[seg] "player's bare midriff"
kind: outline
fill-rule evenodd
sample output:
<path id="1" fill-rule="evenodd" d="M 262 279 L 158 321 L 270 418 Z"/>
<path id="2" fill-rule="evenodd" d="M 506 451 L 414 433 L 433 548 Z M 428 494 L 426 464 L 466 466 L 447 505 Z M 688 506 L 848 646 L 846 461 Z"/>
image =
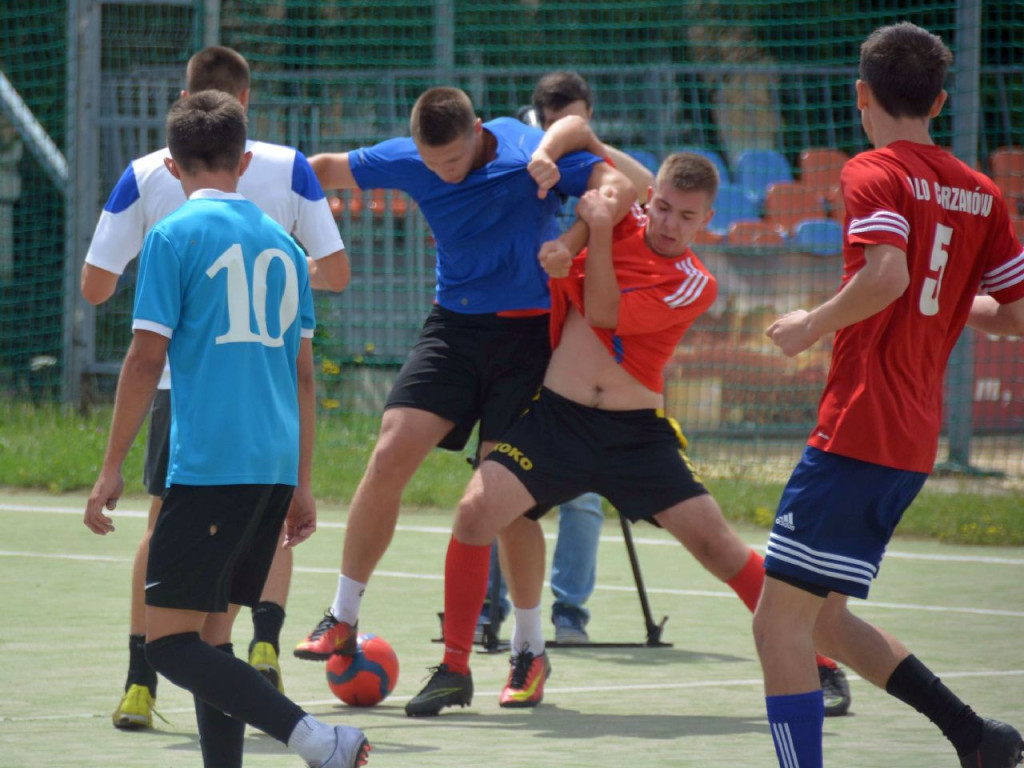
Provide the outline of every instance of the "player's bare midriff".
<path id="1" fill-rule="evenodd" d="M 642 385 L 618 365 L 591 328 L 574 308 L 570 308 L 563 327 L 559 345 L 553 352 L 544 381 L 544 386 L 563 397 L 589 407 L 610 410 L 631 410 L 663 407 L 663 396 Z"/>

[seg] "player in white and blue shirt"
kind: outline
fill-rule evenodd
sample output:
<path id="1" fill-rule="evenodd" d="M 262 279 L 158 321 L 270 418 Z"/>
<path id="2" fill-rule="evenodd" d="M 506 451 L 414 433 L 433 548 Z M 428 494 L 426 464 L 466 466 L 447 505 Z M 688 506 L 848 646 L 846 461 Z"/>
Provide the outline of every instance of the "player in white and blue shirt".
<path id="1" fill-rule="evenodd" d="M 297 239 L 314 262 L 344 251 L 344 245 L 322 189 L 305 156 L 295 148 L 266 142 L 249 140 L 245 146 L 253 158 L 245 174 L 239 181 L 239 192 L 255 204 Z M 106 201 L 86 256 L 83 283 L 88 279 L 89 266 L 120 276 L 131 260 L 140 252 L 145 235 L 156 223 L 180 207 L 186 201 L 180 184 L 167 170 L 163 163 L 170 155 L 166 147 L 134 160 L 128 165 Z M 109 297 L 101 295 L 86 296 L 95 304 Z"/>

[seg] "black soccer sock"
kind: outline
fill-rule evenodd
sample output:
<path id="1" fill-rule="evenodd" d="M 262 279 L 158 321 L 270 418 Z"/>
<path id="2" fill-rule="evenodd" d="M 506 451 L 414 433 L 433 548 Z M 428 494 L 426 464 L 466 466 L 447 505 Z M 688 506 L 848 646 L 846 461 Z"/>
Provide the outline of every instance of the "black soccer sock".
<path id="1" fill-rule="evenodd" d="M 262 601 L 252 608 L 252 618 L 254 633 L 250 648 L 250 653 L 256 642 L 267 642 L 272 645 L 276 653 L 280 655 L 279 639 L 285 616 L 284 608 L 276 602 Z"/>
<path id="2" fill-rule="evenodd" d="M 188 632 L 163 637 L 146 644 L 146 656 L 152 666 L 169 680 L 187 690 L 222 712 L 257 728 L 286 744 L 295 726 L 306 714 L 301 708 L 282 694 L 252 667 L 233 656 L 229 656 L 200 640 L 198 633 Z"/>
<path id="3" fill-rule="evenodd" d="M 975 751 L 981 742 L 983 721 L 975 712 L 942 683 L 938 677 L 914 656 L 910 655 L 896 667 L 886 684 L 886 691 L 923 714 L 937 726 L 951 743 L 961 757 Z"/>
<path id="4" fill-rule="evenodd" d="M 242 768 L 245 723 L 230 716 L 195 695 L 194 701 L 204 767 L 209 768 Z M 234 657 L 233 644 L 216 645 L 216 649 Z"/>
<path id="5" fill-rule="evenodd" d="M 125 686 L 125 692 L 133 684 L 146 686 L 151 694 L 155 699 L 158 679 L 156 672 L 147 661 L 145 654 L 145 634 L 129 634 L 129 666 Z"/>

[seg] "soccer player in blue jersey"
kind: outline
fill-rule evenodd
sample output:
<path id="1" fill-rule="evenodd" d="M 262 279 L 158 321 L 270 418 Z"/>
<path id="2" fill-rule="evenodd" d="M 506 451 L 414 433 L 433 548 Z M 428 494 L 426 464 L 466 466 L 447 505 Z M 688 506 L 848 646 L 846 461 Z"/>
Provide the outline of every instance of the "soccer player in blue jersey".
<path id="1" fill-rule="evenodd" d="M 294 148 L 249 139 L 246 148 L 254 157 L 238 185 L 242 193 L 298 239 L 306 250 L 312 288 L 340 291 L 349 283 L 349 265 L 346 251 L 322 190 L 306 158 Z M 115 292 L 120 275 L 140 250 L 147 230 L 186 202 L 180 184 L 164 166 L 170 152 L 164 148 L 132 161 L 111 193 L 98 222 L 81 273 L 82 294 L 92 305 L 104 302 Z M 116 728 L 128 729 L 151 727 L 158 677 L 145 660 L 145 607 L 143 590 L 149 540 L 166 488 L 170 419 L 170 374 L 166 367 L 151 410 L 143 479 L 151 499 L 146 531 L 137 548 L 132 574 L 129 637 L 129 667 L 122 697 L 111 718 Z M 292 567 L 292 552 L 279 546 L 262 598 L 252 611 L 254 633 L 249 649 L 249 661 L 283 691 L 279 661 L 279 637 L 283 623 Z M 250 69 L 244 57 L 233 49 L 211 45 L 191 57 L 186 68 L 186 93 L 212 89 L 225 91 L 247 106 L 250 98 Z"/>
<path id="2" fill-rule="evenodd" d="M 392 540 L 404 488 L 432 448 L 462 449 L 477 421 L 483 456 L 539 388 L 550 353 L 547 317 L 550 305 L 547 276 L 539 262 L 566 252 L 576 253 L 586 244 L 586 225 L 580 222 L 559 236 L 557 196 L 546 194 L 551 187 L 568 196 L 580 196 L 589 188 L 613 187 L 621 204 L 617 219 L 624 217 L 636 196 L 627 178 L 589 152 L 572 152 L 554 162 L 542 142 L 545 134 L 510 117 L 482 123 L 467 95 L 457 88 L 432 88 L 420 96 L 411 113 L 409 138 L 396 138 L 348 153 L 314 156 L 310 161 L 325 189 L 399 188 L 416 200 L 433 231 L 437 245 L 436 302 L 388 398 L 377 444 L 350 506 L 340 574 L 334 602 L 314 631 L 294 649 L 299 658 L 320 659 L 354 650 L 359 609 L 367 581 Z M 507 555 L 544 552 L 541 527 L 531 520 L 530 525 L 502 535 L 501 545 Z M 517 622 L 540 623 L 540 605 L 517 617 Z"/>
<path id="3" fill-rule="evenodd" d="M 285 547 L 293 547 L 315 532 L 316 510 L 310 486 L 315 411 L 312 340 L 315 323 L 310 282 L 304 255 L 284 229 L 237 192 L 238 179 L 249 164 L 244 108 L 234 97 L 210 89 L 178 100 L 167 116 L 168 170 L 180 181 L 189 201 L 150 230 L 143 245 L 134 310 L 133 339 L 122 367 L 106 455 L 83 518 L 91 531 L 103 535 L 115 529 L 104 509 L 113 510 L 123 490 L 122 465 L 149 408 L 167 358 L 174 378 L 168 488 L 151 540 L 146 575 L 146 655 L 153 668 L 194 695 L 204 765 L 210 768 L 241 767 L 245 724 L 259 728 L 289 746 L 314 768 L 354 768 L 366 762 L 369 745 L 360 729 L 329 725 L 312 718 L 231 652 L 231 626 L 240 607 L 258 601 L 283 527 Z"/>

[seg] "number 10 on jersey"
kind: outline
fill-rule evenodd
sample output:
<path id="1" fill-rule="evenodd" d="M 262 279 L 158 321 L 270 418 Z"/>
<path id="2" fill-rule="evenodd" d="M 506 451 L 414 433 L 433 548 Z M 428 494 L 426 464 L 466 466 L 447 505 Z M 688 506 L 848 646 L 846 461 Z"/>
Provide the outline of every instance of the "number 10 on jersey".
<path id="1" fill-rule="evenodd" d="M 283 336 L 296 319 L 299 305 L 298 279 L 295 265 L 284 251 L 272 248 L 262 251 L 257 257 L 253 265 L 253 283 L 250 290 L 241 244 L 235 244 L 222 253 L 206 272 L 207 276 L 212 279 L 222 270 L 227 270 L 227 281 L 226 285 L 229 321 L 228 331 L 216 338 L 216 344 L 235 343 L 260 343 L 269 347 L 283 346 Z M 279 322 L 277 336 L 272 336 L 267 327 L 268 273 L 273 260 L 280 260 L 285 270 L 284 289 L 277 309 Z M 255 331 L 251 328 L 250 306 L 255 317 L 257 327 Z"/>

